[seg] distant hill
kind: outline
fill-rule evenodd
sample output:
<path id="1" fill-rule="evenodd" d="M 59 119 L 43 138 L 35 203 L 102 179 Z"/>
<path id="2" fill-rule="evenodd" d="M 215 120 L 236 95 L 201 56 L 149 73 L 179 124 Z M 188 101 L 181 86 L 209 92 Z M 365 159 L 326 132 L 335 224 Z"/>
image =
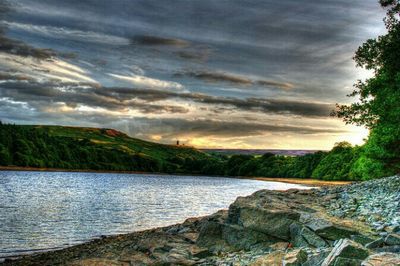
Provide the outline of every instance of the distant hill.
<path id="1" fill-rule="evenodd" d="M 234 155 L 240 155 L 238 154 L 247 155 L 263 155 L 267 153 L 276 154 L 274 155 L 293 156 L 302 156 L 308 154 L 312 154 L 317 152 L 320 150 L 291 150 L 271 149 L 200 149 L 201 151 L 212 154 Z"/>
<path id="2" fill-rule="evenodd" d="M 356 180 L 361 177 L 351 172 L 360 155 L 361 149 L 345 142 L 339 143 L 329 152 L 308 150 L 282 150 L 270 149 L 266 150 L 214 149 L 198 150 L 192 147 L 160 144 L 133 138 L 117 130 L 106 128 L 69 127 L 60 126 L 18 125 L 4 124 L 0 123 L 0 169 L 14 169 L 20 167 L 80 170 L 121 171 L 185 174 L 219 175 L 224 176 L 277 177 L 315 178 L 327 180 Z"/>
<path id="3" fill-rule="evenodd" d="M 131 171 L 160 172 L 187 172 L 189 166 L 192 173 L 197 171 L 194 162 L 212 160 L 211 155 L 190 147 L 159 144 L 133 138 L 117 130 L 105 128 L 72 127 L 58 126 L 26 125 L 18 125 L 0 124 L 0 165 L 6 166 L 10 165 L 23 166 L 53 168 Z"/>

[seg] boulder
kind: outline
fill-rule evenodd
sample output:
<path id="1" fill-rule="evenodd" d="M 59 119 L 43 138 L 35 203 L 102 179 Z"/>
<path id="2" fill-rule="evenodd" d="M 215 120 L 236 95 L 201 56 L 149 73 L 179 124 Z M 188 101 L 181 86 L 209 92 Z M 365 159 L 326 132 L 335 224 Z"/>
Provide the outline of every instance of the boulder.
<path id="1" fill-rule="evenodd" d="M 335 266 L 360 266 L 362 262 L 362 260 L 356 259 L 346 258 L 338 257 L 335 262 L 334 265 Z"/>
<path id="2" fill-rule="evenodd" d="M 377 253 L 379 254 L 374 254 L 365 259 L 361 264 L 363 266 L 396 266 L 400 265 L 400 254 L 390 253 Z"/>
<path id="3" fill-rule="evenodd" d="M 274 203 L 270 205 L 262 206 L 255 204 L 258 202 L 251 201 L 247 198 L 239 198 L 231 205 L 229 209 L 227 222 L 231 224 L 236 224 L 252 230 L 266 234 L 282 240 L 290 240 L 290 225 L 296 221 L 298 221 L 300 217 L 300 213 L 294 211 L 286 206 L 278 205 Z"/>
<path id="4" fill-rule="evenodd" d="M 199 236 L 197 239 L 196 244 L 201 247 L 205 247 L 211 250 L 216 252 L 217 251 L 225 250 L 227 248 L 225 242 L 222 238 L 222 234 L 224 226 L 224 225 L 218 222 L 214 221 L 208 221 L 203 224 L 200 230 Z"/>
<path id="5" fill-rule="evenodd" d="M 290 226 L 290 230 L 291 240 L 294 247 L 324 247 L 328 246 L 328 243 L 323 239 L 308 228 L 304 226 L 299 223 L 294 223 Z"/>
<path id="6" fill-rule="evenodd" d="M 225 224 L 222 231 L 222 238 L 230 245 L 235 248 L 240 249 L 249 250 L 255 247 L 263 249 L 267 249 L 271 244 L 279 242 L 279 240 L 260 232 L 256 231 L 236 225 Z"/>
<path id="7" fill-rule="evenodd" d="M 300 266 L 305 262 L 307 261 L 308 256 L 306 252 L 302 249 L 296 249 L 289 252 L 284 256 L 282 264 L 284 266 Z"/>
<path id="8" fill-rule="evenodd" d="M 335 263 L 343 263 L 339 265 L 347 265 L 343 264 L 346 260 L 339 259 L 339 258 L 355 260 L 363 260 L 369 256 L 369 251 L 360 244 L 356 242 L 352 241 L 348 239 L 340 239 L 336 244 L 330 253 L 325 259 L 322 264 L 322 266 L 331 266 L 338 265 Z"/>
<path id="9" fill-rule="evenodd" d="M 370 249 L 379 248 L 377 247 L 382 247 L 384 244 L 384 239 L 382 238 L 378 238 L 380 239 L 377 239 L 365 245 L 366 248 Z"/>
<path id="10" fill-rule="evenodd" d="M 351 229 L 343 227 L 343 226 L 336 225 L 329 221 L 322 219 L 315 219 L 305 224 L 308 227 L 318 235 L 325 239 L 334 240 L 338 240 L 344 238 L 349 238 L 353 235 L 358 235 L 359 233 Z"/>
<path id="11" fill-rule="evenodd" d="M 326 248 L 322 249 L 314 249 L 309 255 L 308 253 L 308 258 L 306 262 L 301 265 L 303 266 L 312 266 L 321 265 L 324 260 L 329 254 L 331 252 L 332 248 Z"/>
<path id="12" fill-rule="evenodd" d="M 205 247 L 209 247 L 221 243 L 219 242 L 223 242 L 222 238 L 222 234 L 224 226 L 225 217 L 225 213 L 221 212 L 219 212 L 201 221 L 201 227 L 200 225 L 199 235 L 196 241 L 196 243 L 200 246 Z"/>
<path id="13" fill-rule="evenodd" d="M 352 240 L 365 246 L 366 245 L 374 241 L 374 239 L 368 237 L 363 235 L 353 235 L 349 238 Z"/>
<path id="14" fill-rule="evenodd" d="M 384 240 L 385 244 L 388 245 L 400 245 L 400 235 L 396 234 L 389 234 L 389 236 L 388 234 Z"/>

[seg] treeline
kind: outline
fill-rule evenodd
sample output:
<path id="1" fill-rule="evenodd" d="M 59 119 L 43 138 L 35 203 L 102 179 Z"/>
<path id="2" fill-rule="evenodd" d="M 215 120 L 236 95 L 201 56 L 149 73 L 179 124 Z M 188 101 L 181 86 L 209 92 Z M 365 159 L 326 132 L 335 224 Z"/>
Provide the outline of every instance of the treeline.
<path id="1" fill-rule="evenodd" d="M 284 177 L 293 178 L 310 178 L 326 180 L 348 180 L 352 181 L 361 180 L 366 180 L 396 174 L 395 170 L 386 167 L 382 167 L 382 162 L 373 160 L 366 156 L 368 150 L 368 146 L 353 146 L 347 142 L 341 142 L 336 144 L 332 150 L 327 152 L 320 151 L 315 153 L 302 156 L 285 156 L 268 153 L 262 156 L 242 155 L 235 155 L 228 157 L 220 156 L 220 160 L 215 160 L 210 166 L 209 162 L 204 165 L 201 172 L 203 174 L 208 174 L 232 176 Z M 371 171 L 371 165 L 376 165 L 373 167 L 376 171 Z"/>
<path id="2" fill-rule="evenodd" d="M 352 147 L 349 143 L 343 142 L 339 143 L 329 152 L 318 152 L 297 157 L 276 155 L 269 153 L 262 156 L 240 155 L 229 156 L 214 154 L 198 156 L 200 153 L 188 156 L 187 152 L 172 152 L 164 159 L 157 158 L 138 152 L 129 152 L 123 149 L 119 149 L 112 145 L 104 145 L 94 142 L 87 138 L 78 138 L 58 136 L 53 136 L 42 130 L 38 130 L 34 127 L 30 127 L 5 124 L 0 123 L 0 165 L 7 166 L 11 165 L 25 167 L 81 169 L 123 171 L 132 171 L 210 175 L 231 176 L 289 177 L 302 178 L 313 178 L 327 180 L 363 180 L 381 176 L 388 173 L 377 172 L 373 173 L 364 167 L 366 158 L 364 147 Z"/>
<path id="3" fill-rule="evenodd" d="M 222 174 L 232 176 L 248 176 L 271 177 L 310 178 L 329 180 L 360 180 L 364 177 L 358 174 L 356 163 L 363 149 L 359 147 L 352 147 L 349 143 L 343 142 L 337 144 L 331 151 L 327 152 L 320 151 L 315 153 L 297 157 L 276 155 L 269 153 L 262 156 L 240 155 L 233 155 L 224 163 L 218 169 L 224 169 Z"/>

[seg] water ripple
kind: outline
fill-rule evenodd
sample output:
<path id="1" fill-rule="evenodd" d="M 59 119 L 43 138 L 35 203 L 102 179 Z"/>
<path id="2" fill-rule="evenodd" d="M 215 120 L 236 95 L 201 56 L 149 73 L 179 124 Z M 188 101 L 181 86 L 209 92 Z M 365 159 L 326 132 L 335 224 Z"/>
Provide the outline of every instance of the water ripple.
<path id="1" fill-rule="evenodd" d="M 157 175 L 139 175 L 117 174 L 45 172 L 25 172 L 5 171 L 0 173 L 0 257 L 13 256 L 45 250 L 56 249 L 86 241 L 102 235 L 112 235 L 140 230 L 182 222 L 189 217 L 206 215 L 227 207 L 236 197 L 248 195 L 260 189 L 277 189 L 281 190 L 302 187 L 298 185 L 271 182 L 265 182 L 252 180 L 208 177 Z"/>

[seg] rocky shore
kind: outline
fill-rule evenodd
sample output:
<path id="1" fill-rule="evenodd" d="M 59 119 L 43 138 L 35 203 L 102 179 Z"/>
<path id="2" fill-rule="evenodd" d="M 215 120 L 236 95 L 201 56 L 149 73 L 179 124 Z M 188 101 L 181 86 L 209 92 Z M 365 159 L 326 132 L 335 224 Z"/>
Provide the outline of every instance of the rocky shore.
<path id="1" fill-rule="evenodd" d="M 306 190 L 273 191 L 261 190 L 248 197 L 239 197 L 229 208 L 206 217 L 189 219 L 181 224 L 118 236 L 106 237 L 66 249 L 23 257 L 17 260 L 6 260 L 3 265 L 246 265 L 259 266 L 264 265 L 311 266 L 315 265 L 332 266 L 348 265 L 379 266 L 400 265 L 400 175 L 377 180 L 343 186 Z"/>

